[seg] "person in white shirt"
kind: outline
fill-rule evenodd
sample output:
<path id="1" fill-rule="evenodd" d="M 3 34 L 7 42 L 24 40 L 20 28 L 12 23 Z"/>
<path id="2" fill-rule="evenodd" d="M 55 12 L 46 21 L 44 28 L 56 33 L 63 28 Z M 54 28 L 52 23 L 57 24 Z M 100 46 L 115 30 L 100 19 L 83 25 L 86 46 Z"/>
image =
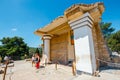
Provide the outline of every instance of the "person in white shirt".
<path id="1" fill-rule="evenodd" d="M 35 55 L 33 53 L 32 60 L 32 68 L 35 63 Z"/>
<path id="2" fill-rule="evenodd" d="M 9 61 L 9 60 L 8 56 L 5 56 L 4 58 L 5 64 Z"/>

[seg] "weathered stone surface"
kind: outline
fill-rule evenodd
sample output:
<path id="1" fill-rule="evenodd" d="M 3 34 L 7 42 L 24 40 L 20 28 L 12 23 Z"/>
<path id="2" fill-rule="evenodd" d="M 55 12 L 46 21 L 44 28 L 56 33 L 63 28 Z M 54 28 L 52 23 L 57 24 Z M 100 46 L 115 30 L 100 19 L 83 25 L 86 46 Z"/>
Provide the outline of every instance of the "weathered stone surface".
<path id="1" fill-rule="evenodd" d="M 68 37 L 67 39 L 68 35 L 66 32 L 65 34 L 59 35 L 61 36 L 53 37 L 51 40 L 51 53 L 50 51 L 51 55 L 51 59 L 52 61 L 57 60 L 65 64 L 67 63 L 67 60 L 68 56 L 66 55 L 68 55 L 67 51 Z"/>

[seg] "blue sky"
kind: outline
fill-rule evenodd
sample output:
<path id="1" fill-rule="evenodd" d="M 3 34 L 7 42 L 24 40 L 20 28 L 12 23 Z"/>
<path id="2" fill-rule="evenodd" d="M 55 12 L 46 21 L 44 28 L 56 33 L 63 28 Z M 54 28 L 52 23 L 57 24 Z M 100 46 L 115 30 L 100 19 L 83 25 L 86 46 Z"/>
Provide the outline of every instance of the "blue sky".
<path id="1" fill-rule="evenodd" d="M 69 7 L 74 4 L 83 3 L 89 4 L 90 3 L 100 2 L 104 2 L 105 7 L 105 11 L 102 16 L 102 21 L 105 22 L 111 22 L 113 27 L 117 30 L 120 30 L 120 1 L 118 0 L 0 0 L 0 39 L 2 39 L 4 37 L 10 37 L 19 36 L 23 38 L 24 38 L 24 40 L 28 45 L 29 46 L 34 47 L 38 47 L 42 42 L 39 36 L 37 36 L 34 34 L 33 33 L 35 30 L 46 25 L 52 21 L 52 20 L 61 15 L 63 15 L 63 12 Z"/>

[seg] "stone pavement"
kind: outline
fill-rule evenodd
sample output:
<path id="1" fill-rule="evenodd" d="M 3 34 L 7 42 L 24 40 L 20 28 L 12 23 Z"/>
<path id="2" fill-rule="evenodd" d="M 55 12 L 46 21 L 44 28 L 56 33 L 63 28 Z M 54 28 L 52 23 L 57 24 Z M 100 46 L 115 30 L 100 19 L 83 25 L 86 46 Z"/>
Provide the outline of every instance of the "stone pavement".
<path id="1" fill-rule="evenodd" d="M 41 68 L 37 70 L 36 71 L 35 67 L 32 67 L 31 62 L 19 61 L 15 61 L 15 64 L 14 68 L 8 68 L 6 78 L 6 80 L 11 80 L 9 79 L 14 80 L 120 80 L 120 70 L 113 70 L 115 69 L 109 70 L 105 70 L 100 72 L 100 77 L 94 77 L 89 75 L 83 74 L 74 76 L 72 75 L 72 71 L 71 69 L 73 68 L 66 66 L 62 65 L 58 65 L 58 69 L 56 71 L 55 66 L 55 64 L 48 65 L 44 68 Z M 2 80 L 3 75 L 0 75 L 0 80 Z M 108 73 L 111 72 L 113 73 Z"/>

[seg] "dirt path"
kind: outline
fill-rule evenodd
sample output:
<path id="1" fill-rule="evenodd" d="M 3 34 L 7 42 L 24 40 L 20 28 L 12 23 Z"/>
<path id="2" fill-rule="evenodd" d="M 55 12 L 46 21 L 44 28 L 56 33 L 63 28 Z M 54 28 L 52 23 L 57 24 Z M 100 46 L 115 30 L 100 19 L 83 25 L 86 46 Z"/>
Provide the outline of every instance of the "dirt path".
<path id="1" fill-rule="evenodd" d="M 6 80 L 10 80 L 10 76 L 11 76 L 11 80 L 120 80 L 120 70 L 111 70 L 103 71 L 100 73 L 100 77 L 95 77 L 88 75 L 83 74 L 81 75 L 73 76 L 72 73 L 71 67 L 60 65 L 58 65 L 58 70 L 55 70 L 55 66 L 54 64 L 46 66 L 45 68 L 41 68 L 38 70 L 36 70 L 34 66 L 33 68 L 30 62 L 20 61 L 15 61 L 15 65 L 14 68 L 8 68 L 7 74 L 6 76 Z M 2 75 L 0 75 L 0 80 L 2 80 Z M 109 72 L 111 71 L 112 73 Z"/>

